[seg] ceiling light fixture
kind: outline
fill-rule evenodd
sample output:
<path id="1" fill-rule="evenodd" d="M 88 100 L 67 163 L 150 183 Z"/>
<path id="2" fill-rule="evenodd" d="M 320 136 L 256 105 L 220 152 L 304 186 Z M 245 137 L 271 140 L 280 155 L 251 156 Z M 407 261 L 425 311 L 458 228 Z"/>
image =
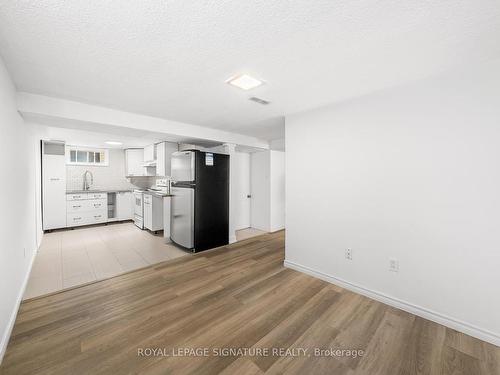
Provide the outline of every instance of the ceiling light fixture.
<path id="1" fill-rule="evenodd" d="M 244 90 L 249 90 L 257 87 L 263 84 L 264 84 L 264 82 L 260 80 L 250 76 L 246 74 L 242 74 L 230 78 L 225 82 L 229 84 Z"/>
<path id="2" fill-rule="evenodd" d="M 122 142 L 114 141 L 105 141 L 106 144 L 111 145 L 120 145 L 124 144 Z"/>

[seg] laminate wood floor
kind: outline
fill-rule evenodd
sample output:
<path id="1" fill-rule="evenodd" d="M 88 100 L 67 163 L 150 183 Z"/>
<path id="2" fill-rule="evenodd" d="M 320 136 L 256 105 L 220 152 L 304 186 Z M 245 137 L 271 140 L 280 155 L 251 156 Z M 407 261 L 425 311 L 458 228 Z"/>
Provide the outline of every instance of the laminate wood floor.
<path id="1" fill-rule="evenodd" d="M 256 237 L 219 249 L 173 260 L 103 281 L 22 303 L 0 373 L 7 374 L 117 374 L 135 373 L 156 374 L 362 374 L 371 375 L 384 374 L 500 374 L 500 349 L 440 325 L 390 307 L 317 279 L 283 267 L 284 249 L 284 232 Z M 316 348 L 346 350 L 342 352 L 315 352 Z M 247 350 L 247 352 L 218 352 L 218 348 Z"/>

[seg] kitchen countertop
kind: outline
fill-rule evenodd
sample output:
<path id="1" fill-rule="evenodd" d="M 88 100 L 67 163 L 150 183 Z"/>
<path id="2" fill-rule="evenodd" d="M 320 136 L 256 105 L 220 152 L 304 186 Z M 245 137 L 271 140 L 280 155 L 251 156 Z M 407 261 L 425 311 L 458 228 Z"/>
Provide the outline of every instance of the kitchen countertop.
<path id="1" fill-rule="evenodd" d="M 143 192 L 143 194 L 147 194 L 154 195 L 161 197 L 170 197 L 173 195 L 171 194 L 164 193 L 158 192 L 150 191 L 147 191 Z"/>
<path id="2" fill-rule="evenodd" d="M 88 190 L 76 190 L 66 191 L 66 194 L 74 194 L 93 193 L 104 193 L 123 192 L 133 192 L 133 189 L 92 189 Z"/>

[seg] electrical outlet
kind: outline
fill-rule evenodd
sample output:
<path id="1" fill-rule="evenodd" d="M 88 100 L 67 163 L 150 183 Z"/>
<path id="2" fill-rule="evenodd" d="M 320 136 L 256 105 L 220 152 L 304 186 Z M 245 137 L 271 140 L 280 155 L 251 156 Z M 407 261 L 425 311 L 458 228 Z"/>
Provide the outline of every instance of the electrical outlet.
<path id="1" fill-rule="evenodd" d="M 352 260 L 353 258 L 352 250 L 351 248 L 347 248 L 346 250 L 345 248 L 345 258 L 349 260 Z"/>
<path id="2" fill-rule="evenodd" d="M 390 258 L 389 261 L 389 271 L 394 272 L 399 272 L 399 262 L 398 260 L 394 258 Z"/>

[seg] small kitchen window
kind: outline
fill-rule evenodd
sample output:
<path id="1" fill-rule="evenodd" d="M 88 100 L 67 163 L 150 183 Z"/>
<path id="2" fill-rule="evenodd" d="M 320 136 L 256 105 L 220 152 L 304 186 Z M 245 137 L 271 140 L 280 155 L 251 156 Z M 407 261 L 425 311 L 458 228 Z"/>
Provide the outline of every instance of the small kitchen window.
<path id="1" fill-rule="evenodd" d="M 66 164 L 69 165 L 106 166 L 110 165 L 108 157 L 109 153 L 107 149 L 98 149 L 84 148 L 76 146 L 68 146 L 66 152 Z"/>

